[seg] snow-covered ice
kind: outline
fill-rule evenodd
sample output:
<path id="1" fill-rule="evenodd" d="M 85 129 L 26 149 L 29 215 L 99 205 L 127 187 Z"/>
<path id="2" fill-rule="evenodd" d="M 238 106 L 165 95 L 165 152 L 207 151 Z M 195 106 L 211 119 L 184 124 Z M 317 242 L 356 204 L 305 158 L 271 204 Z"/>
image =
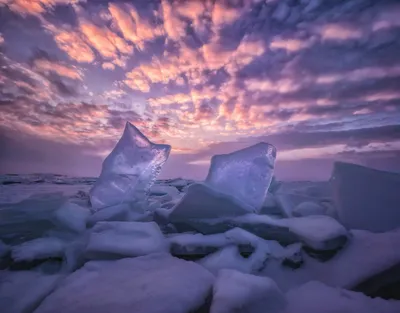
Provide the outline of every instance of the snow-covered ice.
<path id="1" fill-rule="evenodd" d="M 103 162 L 102 171 L 100 176 L 90 191 L 90 199 L 92 207 L 97 210 L 109 206 L 115 205 L 126 202 L 130 202 L 145 198 L 150 188 L 154 182 L 160 171 L 162 166 L 168 158 L 172 146 L 161 144 L 156 144 L 150 141 L 133 125 L 127 122 L 123 135 L 112 151 Z"/>
<path id="2" fill-rule="evenodd" d="M 157 252 L 163 252 L 169 249 L 168 243 L 157 224 L 154 222 L 98 222 L 91 231 L 88 244 L 86 248 L 86 257 L 93 259 L 102 259 L 124 257 L 141 256 Z"/>
<path id="3" fill-rule="evenodd" d="M 211 293 L 214 280 L 213 275 L 197 264 L 172 257 L 166 254 L 153 254 L 145 257 L 130 258 L 114 261 L 91 261 L 65 279 L 61 285 L 49 296 L 44 301 L 34 313 L 86 313 L 90 312 L 103 313 L 117 312 L 154 313 L 183 313 L 192 312 L 201 307 Z"/>
<path id="4" fill-rule="evenodd" d="M 258 211 L 262 206 L 272 179 L 276 155 L 276 148 L 270 144 L 261 142 L 255 145 L 228 154 L 220 155 L 214 155 L 211 160 L 209 171 L 206 179 L 206 183 L 223 193 L 234 197 L 251 206 Z"/>
<path id="5" fill-rule="evenodd" d="M 320 204 L 314 202 L 308 201 L 304 201 L 306 202 L 302 202 L 295 207 L 292 212 L 292 215 L 296 217 L 301 217 L 313 215 L 325 215 L 327 210 L 326 207 L 325 207 Z"/>
<path id="6" fill-rule="evenodd" d="M 213 298 L 210 313 L 230 313 L 235 312 L 258 313 L 275 313 L 282 312 L 286 305 L 285 295 L 279 289 L 275 282 L 269 278 L 265 277 L 260 277 L 231 270 L 224 269 L 219 271 L 213 287 Z"/>
<path id="7" fill-rule="evenodd" d="M 66 247 L 66 243 L 60 239 L 48 237 L 39 238 L 29 241 L 23 243 L 19 245 L 12 247 L 11 253 L 13 260 L 18 262 L 23 261 L 31 261 L 37 259 L 44 259 L 57 257 L 62 258 L 63 254 Z"/>
<path id="8" fill-rule="evenodd" d="M 76 232 L 81 232 L 85 231 L 86 227 L 87 220 L 91 214 L 89 209 L 78 205 L 75 203 L 68 201 L 58 209 L 54 212 L 54 220 L 57 225 L 62 228 Z"/>
<path id="9" fill-rule="evenodd" d="M 340 162 L 336 162 L 334 168 L 331 179 L 333 187 L 333 192 L 339 218 L 345 226 L 351 229 L 362 229 L 377 232 L 382 232 L 394 229 L 400 226 L 400 174 L 380 171 L 353 164 Z"/>
<path id="10" fill-rule="evenodd" d="M 283 244 L 289 244 L 301 241 L 307 246 L 316 250 L 333 250 L 338 249 L 346 243 L 348 234 L 346 229 L 334 219 L 328 216 L 312 216 L 292 218 L 278 219 L 265 215 L 247 214 L 242 216 L 204 219 L 189 218 L 180 220 L 176 225 L 187 230 L 195 230 L 204 234 L 212 234 L 224 232 L 235 227 L 240 227 L 262 238 L 269 240 L 276 240 Z"/>
<path id="11" fill-rule="evenodd" d="M 32 313 L 45 297 L 53 291 L 59 281 L 63 279 L 63 275 L 48 275 L 35 271 L 0 271 L 0 311 L 3 313 Z"/>
<path id="12" fill-rule="evenodd" d="M 131 207 L 129 203 L 123 203 L 121 204 L 120 204 L 104 208 L 103 209 L 96 212 L 90 216 L 88 218 L 87 222 L 88 226 L 92 226 L 96 223 L 100 221 L 121 221 L 126 220 L 128 219 Z"/>
<path id="13" fill-rule="evenodd" d="M 389 301 L 378 298 L 373 299 L 366 296 L 364 294 L 338 288 L 330 287 L 320 282 L 313 281 L 289 291 L 286 295 L 287 302 L 288 304 L 285 313 L 370 313 L 396 313 L 400 312 L 400 301 Z"/>
<path id="14" fill-rule="evenodd" d="M 325 262 L 320 262 L 304 254 L 304 262 L 303 266 L 295 270 L 285 268 L 281 266 L 279 262 L 272 261 L 268 263 L 263 271 L 263 275 L 270 277 L 276 281 L 282 290 L 287 290 L 313 280 L 317 280 L 331 286 L 345 288 L 353 288 L 368 279 L 400 263 L 400 250 L 397 248 L 400 241 L 400 229 L 395 231 L 378 234 L 360 230 L 355 230 L 351 231 L 350 238 L 346 246 L 331 259 Z"/>

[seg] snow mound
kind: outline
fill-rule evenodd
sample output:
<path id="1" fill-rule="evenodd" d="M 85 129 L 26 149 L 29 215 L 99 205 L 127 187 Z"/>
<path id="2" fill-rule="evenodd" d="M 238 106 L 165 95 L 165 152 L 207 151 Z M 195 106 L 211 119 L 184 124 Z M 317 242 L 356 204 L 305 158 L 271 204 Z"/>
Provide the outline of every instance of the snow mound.
<path id="1" fill-rule="evenodd" d="M 210 313 L 228 313 L 235 312 L 258 313 L 263 312 L 270 313 L 281 312 L 285 308 L 286 302 L 284 295 L 279 289 L 274 281 L 266 277 L 260 277 L 243 273 L 233 270 L 224 270 L 219 271 L 213 290 L 213 299 Z"/>
<path id="2" fill-rule="evenodd" d="M 103 163 L 101 175 L 90 191 L 90 199 L 92 207 L 97 210 L 101 209 L 105 207 L 138 200 L 145 198 L 150 188 L 153 184 L 160 171 L 162 166 L 168 158 L 171 148 L 169 145 L 155 144 L 150 141 L 133 125 L 127 122 L 124 132 L 122 136 L 111 153 L 107 157 Z"/>
<path id="3" fill-rule="evenodd" d="M 265 198 L 273 176 L 273 172 L 276 155 L 276 148 L 270 144 L 262 142 L 255 145 L 228 154 L 220 155 L 214 155 L 211 160 L 211 163 L 206 181 L 206 183 L 222 193 L 229 195 L 251 206 L 257 211 L 261 208 Z"/>
<path id="4" fill-rule="evenodd" d="M 197 264 L 178 259 L 165 254 L 153 254 L 148 256 L 124 259 L 111 262 L 107 261 L 94 261 L 86 263 L 84 267 L 75 272 L 65 279 L 60 287 L 44 300 L 35 313 L 86 313 L 90 312 L 105 313 L 113 312 L 158 313 L 185 313 L 193 311 L 202 306 L 208 296 L 211 292 L 214 281 L 213 275 Z"/>
<path id="5" fill-rule="evenodd" d="M 141 256 L 157 252 L 161 252 L 168 251 L 169 247 L 167 242 L 158 225 L 154 222 L 98 222 L 93 228 L 90 234 L 89 241 L 86 248 L 86 256 L 90 259 L 112 258 L 125 257 Z"/>

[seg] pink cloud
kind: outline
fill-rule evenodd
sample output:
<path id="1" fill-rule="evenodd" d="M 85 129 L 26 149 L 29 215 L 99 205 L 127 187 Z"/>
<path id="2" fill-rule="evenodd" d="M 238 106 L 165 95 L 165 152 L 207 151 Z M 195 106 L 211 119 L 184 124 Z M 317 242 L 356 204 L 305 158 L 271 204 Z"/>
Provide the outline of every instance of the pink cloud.
<path id="1" fill-rule="evenodd" d="M 38 59 L 34 61 L 34 66 L 35 70 L 41 73 L 46 74 L 52 72 L 56 73 L 60 76 L 68 78 L 75 80 L 82 80 L 83 78 L 83 73 L 79 69 L 74 66 L 68 66 L 61 63 L 56 62 L 45 59 Z"/>
<path id="2" fill-rule="evenodd" d="M 152 25 L 139 15 L 135 8 L 128 4 L 122 5 L 118 5 L 114 3 L 109 3 L 109 9 L 110 13 L 118 28 L 121 32 L 125 38 L 133 43 L 139 48 L 143 50 L 145 42 L 153 40 L 159 36 L 163 35 L 163 31 L 160 27 Z"/>

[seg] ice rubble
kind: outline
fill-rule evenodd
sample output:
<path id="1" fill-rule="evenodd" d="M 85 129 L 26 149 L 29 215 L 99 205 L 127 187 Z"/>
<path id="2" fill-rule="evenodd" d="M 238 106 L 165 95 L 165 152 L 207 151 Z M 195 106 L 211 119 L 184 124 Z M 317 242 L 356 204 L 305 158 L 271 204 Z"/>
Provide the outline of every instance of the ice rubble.
<path id="1" fill-rule="evenodd" d="M 377 232 L 384 232 L 399 227 L 400 223 L 400 174 L 380 171 L 353 164 L 340 162 L 336 162 L 334 168 L 331 179 L 334 192 L 334 197 L 340 220 L 347 227 L 353 229 L 362 229 Z"/>
<path id="2" fill-rule="evenodd" d="M 41 258 L 45 263 L 48 258 L 63 258 L 62 274 L 73 272 L 64 282 L 61 275 L 46 275 L 33 272 L 18 272 L 13 276 L 0 272 L 0 304 L 11 308 L 13 313 L 30 313 L 59 284 L 58 288 L 44 300 L 35 313 L 55 312 L 127 312 L 186 312 L 191 311 L 220 313 L 243 309 L 247 312 L 322 313 L 328 306 L 322 301 L 312 302 L 315 295 L 337 302 L 335 308 L 354 312 L 375 301 L 371 306 L 386 309 L 398 308 L 398 304 L 372 300 L 353 293 L 344 292 L 346 300 L 342 299 L 343 292 L 323 285 L 309 282 L 316 279 L 329 286 L 362 290 L 363 284 L 400 264 L 400 253 L 397 246 L 400 241 L 400 229 L 380 234 L 354 230 L 349 231 L 338 222 L 331 200 L 329 184 L 293 183 L 271 183 L 276 151 L 271 145 L 263 143 L 229 154 L 214 157 L 207 180 L 201 183 L 179 179 L 160 181 L 153 185 L 155 177 L 168 156 L 170 146 L 152 144 L 129 122 L 120 141 L 104 162 L 102 174 L 90 193 L 92 210 L 80 199 L 67 200 L 65 196 L 56 195 L 33 197 L 27 201 L 0 209 L 0 234 L 5 244 L 3 256 L 18 262 L 30 262 Z M 348 207 L 353 200 L 341 184 L 347 184 L 347 175 L 354 172 L 353 185 L 360 179 L 377 179 L 382 185 L 390 176 L 352 169 L 347 172 L 347 166 L 334 171 L 333 185 L 341 219 L 351 225 L 355 221 L 362 220 L 367 230 L 371 221 L 359 217 L 366 214 L 360 207 L 366 204 L 361 194 L 356 194 L 357 208 Z M 388 217 L 394 210 L 383 210 L 377 220 L 388 230 Z M 17 303 L 17 288 L 21 288 L 26 280 L 27 297 Z M 170 255 L 196 260 L 196 264 L 175 258 Z M 389 200 L 393 191 L 381 192 Z M 373 186 L 382 191 L 368 180 L 364 186 Z M 33 288 L 33 280 L 37 281 L 38 289 Z M 31 210 L 31 205 L 38 206 L 37 211 Z M 290 291 L 284 296 L 279 290 Z M 12 284 L 4 284 L 3 277 Z M 5 291 L 8 285 L 12 291 Z"/>
<path id="3" fill-rule="evenodd" d="M 210 313 L 229 313 L 236 312 L 259 313 L 261 312 L 276 313 L 282 312 L 286 305 L 285 295 L 279 289 L 274 281 L 266 277 L 259 277 L 252 275 L 246 274 L 233 270 L 227 270 L 225 269 L 218 272 L 213 288 L 213 298 Z"/>
<path id="4" fill-rule="evenodd" d="M 211 292 L 214 281 L 213 275 L 199 265 L 172 257 L 166 254 L 155 254 L 147 256 L 114 261 L 93 261 L 86 263 L 83 267 L 66 278 L 56 290 L 44 300 L 35 313 L 68 313 L 72 312 L 79 313 L 95 312 L 100 313 L 118 312 L 153 313 L 185 313 L 194 311 L 201 307 Z"/>
<path id="5" fill-rule="evenodd" d="M 270 144 L 262 142 L 249 147 L 229 154 L 212 156 L 211 165 L 206 179 L 206 183 L 223 193 L 224 193 L 240 200 L 244 203 L 251 206 L 258 211 L 261 207 L 265 199 L 268 189 L 272 179 L 276 155 L 276 148 Z"/>
<path id="6" fill-rule="evenodd" d="M 109 206 L 120 204 L 126 202 L 131 202 L 141 200 L 145 197 L 160 171 L 162 166 L 168 158 L 171 147 L 168 145 L 151 143 L 134 125 L 127 122 L 123 135 L 112 151 L 103 162 L 102 171 L 100 176 L 90 191 L 90 199 L 92 207 L 97 210 Z"/>

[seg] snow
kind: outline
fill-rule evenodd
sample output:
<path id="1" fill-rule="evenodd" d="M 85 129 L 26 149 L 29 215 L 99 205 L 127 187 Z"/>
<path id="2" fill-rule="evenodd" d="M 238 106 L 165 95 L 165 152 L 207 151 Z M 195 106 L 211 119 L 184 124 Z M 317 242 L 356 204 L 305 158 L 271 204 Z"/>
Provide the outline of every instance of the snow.
<path id="1" fill-rule="evenodd" d="M 384 232 L 399 227 L 400 223 L 400 174 L 380 171 L 349 163 L 335 162 L 332 178 L 332 182 L 335 198 L 335 203 L 338 211 L 338 215 L 343 224 L 350 229 L 358 229 L 369 230 L 375 232 Z"/>
<path id="2" fill-rule="evenodd" d="M 400 301 L 388 301 L 378 298 L 373 299 L 368 297 L 363 294 L 337 288 L 334 288 L 327 286 L 320 282 L 313 281 L 299 287 L 288 292 L 286 295 L 288 305 L 286 309 L 285 313 L 358 313 L 396 313 L 400 312 Z"/>
<path id="3" fill-rule="evenodd" d="M 72 202 L 67 202 L 57 210 L 55 211 L 54 216 L 56 224 L 64 228 L 68 229 L 78 233 L 85 231 L 86 227 L 86 222 L 90 215 L 89 209 L 80 206 Z"/>
<path id="4" fill-rule="evenodd" d="M 148 256 L 124 259 L 111 262 L 99 261 L 86 263 L 84 267 L 70 275 L 50 296 L 45 299 L 35 313 L 71 313 L 86 313 L 90 312 L 103 313 L 115 312 L 156 313 L 185 313 L 194 311 L 201 306 L 211 292 L 214 281 L 213 275 L 197 264 L 178 259 L 165 254 L 153 254 Z"/>
<path id="5" fill-rule="evenodd" d="M 140 256 L 150 254 L 156 252 L 163 252 L 169 249 L 168 243 L 158 226 L 155 222 L 98 222 L 91 231 L 88 244 L 86 248 L 86 256 L 91 259 L 112 258 L 125 256 Z"/>
<path id="6" fill-rule="evenodd" d="M 273 176 L 273 172 L 276 155 L 276 148 L 270 144 L 261 142 L 255 145 L 228 154 L 220 155 L 214 155 L 211 160 L 209 171 L 205 182 L 222 193 L 232 196 L 253 207 L 256 211 L 260 210 L 264 201 Z"/>
<path id="7" fill-rule="evenodd" d="M 245 214 L 250 212 L 254 212 L 254 208 L 229 195 L 224 194 L 205 184 L 195 183 L 188 187 L 187 192 L 174 208 L 169 217 L 172 223 L 192 218 L 216 218 L 226 216 L 236 216 Z"/>
<path id="8" fill-rule="evenodd" d="M 227 313 L 236 312 L 257 313 L 264 312 L 269 313 L 282 312 L 286 304 L 285 296 L 279 289 L 274 281 L 266 277 L 259 277 L 252 275 L 246 274 L 233 270 L 224 269 L 219 272 L 213 287 L 213 299 L 210 313 Z"/>
<path id="9" fill-rule="evenodd" d="M 0 271 L 0 309 L 2 313 L 29 313 L 33 311 L 48 294 L 50 294 L 57 284 L 63 277 L 62 275 L 46 275 L 39 272 L 31 271 Z"/>
<path id="10" fill-rule="evenodd" d="M 105 207 L 133 201 L 144 198 L 161 170 L 162 166 L 168 158 L 172 146 L 161 144 L 155 144 L 150 141 L 133 125 L 127 122 L 124 132 L 122 136 L 111 153 L 104 160 L 100 176 L 90 191 L 90 199 L 92 207 L 97 210 Z"/>
<path id="11" fill-rule="evenodd" d="M 38 259 L 45 259 L 53 257 L 62 257 L 64 250 L 66 246 L 65 242 L 57 238 L 47 237 L 49 238 L 39 238 L 29 241 L 23 243 L 19 245 L 12 247 L 11 253 L 13 260 L 18 262 L 23 261 L 30 261 Z"/>

